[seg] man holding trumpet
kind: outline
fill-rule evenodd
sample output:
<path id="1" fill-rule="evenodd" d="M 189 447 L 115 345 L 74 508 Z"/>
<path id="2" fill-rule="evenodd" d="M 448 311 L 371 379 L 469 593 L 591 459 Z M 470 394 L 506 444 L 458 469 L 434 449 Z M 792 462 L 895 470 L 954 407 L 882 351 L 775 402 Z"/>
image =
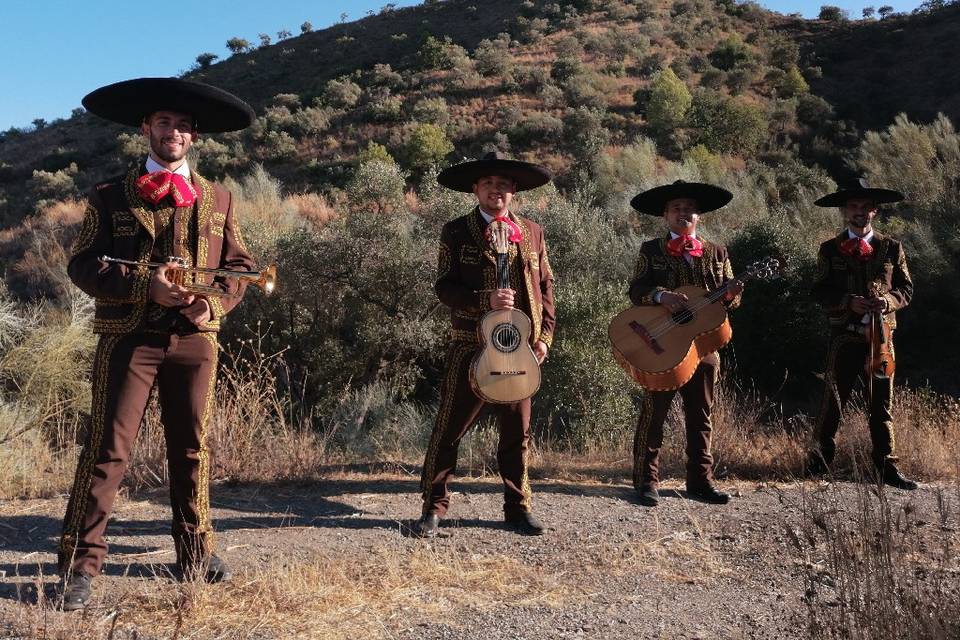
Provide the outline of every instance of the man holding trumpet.
<path id="1" fill-rule="evenodd" d="M 90 597 L 92 579 L 100 573 L 107 549 L 103 534 L 153 387 L 157 386 L 167 451 L 176 560 L 184 578 L 220 581 L 231 575 L 223 561 L 214 554 L 208 488 L 211 459 L 208 432 L 212 418 L 220 321 L 241 299 L 253 264 L 240 233 L 229 192 L 192 171 L 185 156 L 200 132 L 234 131 L 250 125 L 255 117 L 251 108 L 237 97 L 212 86 L 172 78 L 144 78 L 107 85 L 87 95 L 82 102 L 90 112 L 114 122 L 138 127 L 150 144 L 146 160 L 126 174 L 96 185 L 91 191 L 82 226 L 67 269 L 72 282 L 97 301 L 93 331 L 100 335 L 93 362 L 91 418 L 66 512 L 58 555 L 59 569 L 64 579 L 63 609 L 84 609 Z"/>

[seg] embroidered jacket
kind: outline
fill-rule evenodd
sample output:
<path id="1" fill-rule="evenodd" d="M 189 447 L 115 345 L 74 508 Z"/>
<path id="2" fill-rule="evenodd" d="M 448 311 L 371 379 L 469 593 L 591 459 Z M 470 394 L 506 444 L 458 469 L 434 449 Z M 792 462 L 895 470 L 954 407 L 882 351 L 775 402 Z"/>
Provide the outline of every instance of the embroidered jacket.
<path id="1" fill-rule="evenodd" d="M 734 277 L 726 247 L 701 239 L 703 250 L 701 257 L 693 257 L 689 264 L 685 258 L 672 256 L 667 252 L 666 244 L 670 239 L 669 233 L 663 237 L 646 241 L 641 246 L 629 292 L 630 299 L 636 305 L 644 305 L 655 304 L 654 297 L 658 292 L 673 290 L 681 286 L 694 285 L 710 291 L 720 288 Z M 739 305 L 740 295 L 725 304 L 730 309 L 735 308 Z"/>
<path id="2" fill-rule="evenodd" d="M 818 267 L 811 293 L 827 313 L 831 328 L 838 329 L 861 322 L 862 314 L 853 313 L 849 308 L 850 295 L 872 296 L 871 288 L 877 287 L 888 306 L 883 319 L 892 329 L 896 327 L 896 312 L 909 304 L 913 294 L 913 286 L 902 244 L 897 240 L 875 232 L 870 244 L 874 254 L 866 261 L 842 253 L 840 246 L 849 237 L 845 229 L 837 236 L 820 244 L 818 255 Z"/>
<path id="3" fill-rule="evenodd" d="M 484 236 L 486 223 L 476 207 L 471 213 L 446 223 L 441 232 L 435 290 L 439 300 L 451 309 L 452 332 L 451 340 L 462 342 L 479 342 L 477 328 L 480 318 L 490 310 L 489 299 L 490 293 L 497 288 L 496 256 Z M 510 246 L 510 274 L 511 286 L 517 293 L 514 304 L 530 317 L 532 322 L 531 343 L 541 340 L 551 347 L 556 325 L 556 320 L 553 296 L 554 276 L 548 260 L 546 245 L 542 227 L 530 220 L 510 214 L 511 219 L 519 225 L 523 235 L 521 242 Z"/>
<path id="4" fill-rule="evenodd" d="M 143 267 L 100 263 L 99 257 L 105 255 L 131 261 L 150 261 L 156 241 L 154 206 L 139 196 L 135 183 L 142 171 L 134 168 L 126 174 L 96 185 L 90 192 L 81 230 L 74 246 L 67 270 L 72 282 L 95 300 L 94 332 L 106 334 L 125 333 L 143 329 L 146 322 L 145 311 L 148 307 L 148 290 L 153 271 Z M 189 248 L 195 266 L 243 271 L 254 270 L 255 265 L 244 244 L 232 205 L 232 196 L 228 191 L 193 172 L 191 178 L 198 195 L 191 216 L 181 216 L 190 224 L 196 224 L 195 246 Z M 218 277 L 198 277 L 197 281 L 213 285 L 233 295 L 209 298 L 212 316 L 210 321 L 199 329 L 206 331 L 218 331 L 223 316 L 239 303 L 246 287 L 246 282 Z M 174 234 L 187 231 L 174 228 Z"/>

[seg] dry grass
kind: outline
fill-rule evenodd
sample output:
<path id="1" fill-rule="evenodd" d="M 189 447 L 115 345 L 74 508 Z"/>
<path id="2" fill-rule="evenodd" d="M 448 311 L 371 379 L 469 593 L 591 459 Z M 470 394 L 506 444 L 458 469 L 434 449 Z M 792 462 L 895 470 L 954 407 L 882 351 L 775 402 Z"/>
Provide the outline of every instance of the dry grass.
<path id="1" fill-rule="evenodd" d="M 920 515 L 915 500 L 898 501 L 867 483 L 859 486 L 853 499 L 840 493 L 836 485 L 824 487 L 807 496 L 803 538 L 795 537 L 795 543 L 804 553 L 807 579 L 808 632 L 811 638 L 878 640 L 889 638 L 944 640 L 958 637 L 960 630 L 960 563 L 957 555 L 960 494 L 960 485 L 938 489 L 932 523 Z"/>
<path id="2" fill-rule="evenodd" d="M 400 541 L 393 548 L 381 547 L 357 555 L 314 553 L 308 559 L 274 556 L 264 567 L 240 573 L 232 582 L 221 585 L 170 582 L 166 577 L 130 582 L 109 593 L 79 619 L 51 613 L 48 602 L 22 606 L 20 620 L 13 624 L 13 632 L 28 637 L 59 638 L 100 638 L 115 625 L 116 637 L 238 638 L 388 638 L 389 632 L 435 619 L 464 606 L 477 610 L 490 610 L 507 600 L 524 604 L 555 607 L 578 597 L 576 588 L 514 558 L 498 554 L 480 555 L 451 546 L 411 547 Z"/>
<path id="3" fill-rule="evenodd" d="M 708 537 L 694 521 L 688 531 L 666 531 L 654 526 L 640 535 L 617 532 L 583 541 L 570 551 L 552 556 L 546 566 L 542 561 L 451 540 L 438 540 L 432 545 L 398 536 L 365 549 L 274 553 L 264 566 L 243 570 L 229 583 L 214 585 L 171 582 L 163 565 L 156 565 L 154 579 L 98 579 L 92 604 L 83 614 L 61 614 L 42 595 L 37 603 L 25 601 L 15 607 L 16 614 L 0 621 L 7 633 L 26 638 L 293 638 L 393 638 L 397 632 L 444 619 L 456 626 L 457 611 L 490 612 L 506 606 L 558 609 L 585 603 L 612 577 L 648 576 L 672 582 L 705 584 L 731 570 L 709 544 Z M 34 581 L 42 594 L 43 576 Z M 295 541 L 284 548 L 298 549 Z"/>

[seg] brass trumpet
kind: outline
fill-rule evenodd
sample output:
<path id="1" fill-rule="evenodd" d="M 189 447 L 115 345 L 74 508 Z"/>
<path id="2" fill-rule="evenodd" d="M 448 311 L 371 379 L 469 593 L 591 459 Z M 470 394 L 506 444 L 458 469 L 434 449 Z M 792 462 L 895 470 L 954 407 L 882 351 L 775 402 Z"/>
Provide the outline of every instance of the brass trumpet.
<path id="1" fill-rule="evenodd" d="M 234 295 L 225 292 L 218 288 L 198 282 L 186 282 L 184 277 L 188 274 L 206 274 L 243 280 L 260 288 L 265 294 L 269 295 L 274 291 L 276 283 L 276 265 L 271 265 L 260 271 L 236 271 L 225 269 L 190 267 L 188 262 L 185 258 L 177 257 L 168 257 L 168 262 L 176 263 L 176 267 L 169 269 L 170 281 L 197 295 L 221 297 L 230 297 Z M 101 262 L 153 269 L 163 266 L 167 263 L 151 262 L 142 262 L 126 260 L 103 255 L 98 258 Z"/>

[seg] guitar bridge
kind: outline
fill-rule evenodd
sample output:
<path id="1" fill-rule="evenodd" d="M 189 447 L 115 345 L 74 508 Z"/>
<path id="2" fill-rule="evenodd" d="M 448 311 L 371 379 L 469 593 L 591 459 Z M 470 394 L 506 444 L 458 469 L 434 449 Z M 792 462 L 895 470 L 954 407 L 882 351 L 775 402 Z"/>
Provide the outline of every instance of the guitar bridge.
<path id="1" fill-rule="evenodd" d="M 630 328 L 642 339 L 645 344 L 653 350 L 655 354 L 660 354 L 664 353 L 664 349 L 659 344 L 656 339 L 651 336 L 647 329 L 634 320 L 629 323 Z"/>
<path id="2" fill-rule="evenodd" d="M 491 371 L 490 374 L 492 376 L 511 376 L 526 375 L 527 371 Z"/>

